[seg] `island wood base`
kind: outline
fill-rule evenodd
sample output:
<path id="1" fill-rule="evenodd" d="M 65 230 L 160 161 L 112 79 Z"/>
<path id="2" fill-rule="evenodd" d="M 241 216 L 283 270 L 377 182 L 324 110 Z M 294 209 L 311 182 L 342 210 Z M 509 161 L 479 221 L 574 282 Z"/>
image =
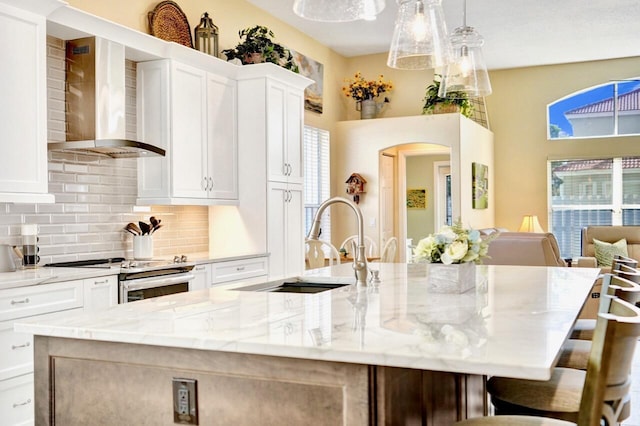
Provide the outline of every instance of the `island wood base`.
<path id="1" fill-rule="evenodd" d="M 172 381 L 173 377 L 197 379 L 199 425 L 382 425 L 402 424 L 445 426 L 461 419 L 487 414 L 487 403 L 484 376 L 416 370 L 412 369 L 199 350 L 35 336 L 35 425 L 122 425 L 126 424 L 171 425 L 173 421 Z"/>

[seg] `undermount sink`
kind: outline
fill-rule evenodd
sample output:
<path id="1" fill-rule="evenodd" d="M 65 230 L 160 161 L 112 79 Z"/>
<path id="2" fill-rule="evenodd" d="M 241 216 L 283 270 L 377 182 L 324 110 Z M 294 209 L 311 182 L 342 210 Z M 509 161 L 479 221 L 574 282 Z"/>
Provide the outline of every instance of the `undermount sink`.
<path id="1" fill-rule="evenodd" d="M 317 293 L 337 288 L 342 287 L 349 284 L 325 283 L 299 282 L 286 282 L 279 285 L 279 286 L 263 290 L 269 292 L 277 292 L 300 293 Z"/>
<path id="2" fill-rule="evenodd" d="M 232 289 L 239 291 L 273 292 L 290 293 L 295 293 L 312 294 L 330 290 L 350 285 L 352 283 L 326 282 L 322 282 L 298 280 L 293 280 L 289 279 L 243 287 Z"/>

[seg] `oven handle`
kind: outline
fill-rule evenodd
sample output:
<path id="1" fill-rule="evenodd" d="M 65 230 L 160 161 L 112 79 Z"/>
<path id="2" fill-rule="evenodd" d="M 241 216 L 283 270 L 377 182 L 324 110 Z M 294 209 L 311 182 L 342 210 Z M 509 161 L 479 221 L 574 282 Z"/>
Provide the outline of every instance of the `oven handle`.
<path id="1" fill-rule="evenodd" d="M 175 274 L 156 277 L 142 278 L 126 281 L 121 281 L 121 286 L 128 291 L 140 290 L 177 284 L 188 282 L 196 277 L 190 273 L 182 273 L 180 274 Z"/>

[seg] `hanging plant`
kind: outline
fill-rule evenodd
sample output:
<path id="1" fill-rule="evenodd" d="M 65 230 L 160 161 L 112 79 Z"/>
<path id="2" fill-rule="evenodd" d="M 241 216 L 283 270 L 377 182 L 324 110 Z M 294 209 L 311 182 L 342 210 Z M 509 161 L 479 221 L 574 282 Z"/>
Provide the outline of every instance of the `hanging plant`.
<path id="1" fill-rule="evenodd" d="M 434 79 L 433 83 L 427 87 L 424 99 L 423 114 L 429 114 L 451 112 L 455 112 L 457 109 L 463 115 L 468 118 L 470 118 L 473 112 L 473 106 L 465 92 L 449 92 L 446 97 L 440 97 L 438 94 L 440 87 L 441 81 Z"/>
<path id="2" fill-rule="evenodd" d="M 270 62 L 297 73 L 299 72 L 298 66 L 294 63 L 292 54 L 288 49 L 273 41 L 274 34 L 271 30 L 264 26 L 255 26 L 239 31 L 239 37 L 242 41 L 233 49 L 227 49 L 222 51 L 226 56 L 228 60 L 239 59 L 244 64 Z"/>

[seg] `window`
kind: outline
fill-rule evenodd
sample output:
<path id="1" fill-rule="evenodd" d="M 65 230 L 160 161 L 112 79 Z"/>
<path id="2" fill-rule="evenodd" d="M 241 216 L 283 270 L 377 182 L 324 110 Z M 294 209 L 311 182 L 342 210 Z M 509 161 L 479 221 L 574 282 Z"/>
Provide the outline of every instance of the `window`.
<path id="1" fill-rule="evenodd" d="M 548 139 L 596 137 L 623 135 L 635 135 L 640 134 L 640 80 L 626 80 L 613 82 L 593 87 L 570 95 L 548 105 L 547 111 L 548 129 Z"/>
<path id="2" fill-rule="evenodd" d="M 581 228 L 590 225 L 640 225 L 640 157 L 560 161 L 550 161 L 551 228 L 558 241 L 562 257 L 573 257 L 581 255 Z"/>
<path id="3" fill-rule="evenodd" d="M 329 197 L 330 193 L 330 153 L 329 132 L 324 130 L 304 125 L 304 199 L 305 221 L 305 235 L 307 235 L 311 227 L 313 219 L 321 203 Z M 330 242 L 331 238 L 330 213 L 328 209 L 323 215 L 321 219 L 321 239 Z"/>

